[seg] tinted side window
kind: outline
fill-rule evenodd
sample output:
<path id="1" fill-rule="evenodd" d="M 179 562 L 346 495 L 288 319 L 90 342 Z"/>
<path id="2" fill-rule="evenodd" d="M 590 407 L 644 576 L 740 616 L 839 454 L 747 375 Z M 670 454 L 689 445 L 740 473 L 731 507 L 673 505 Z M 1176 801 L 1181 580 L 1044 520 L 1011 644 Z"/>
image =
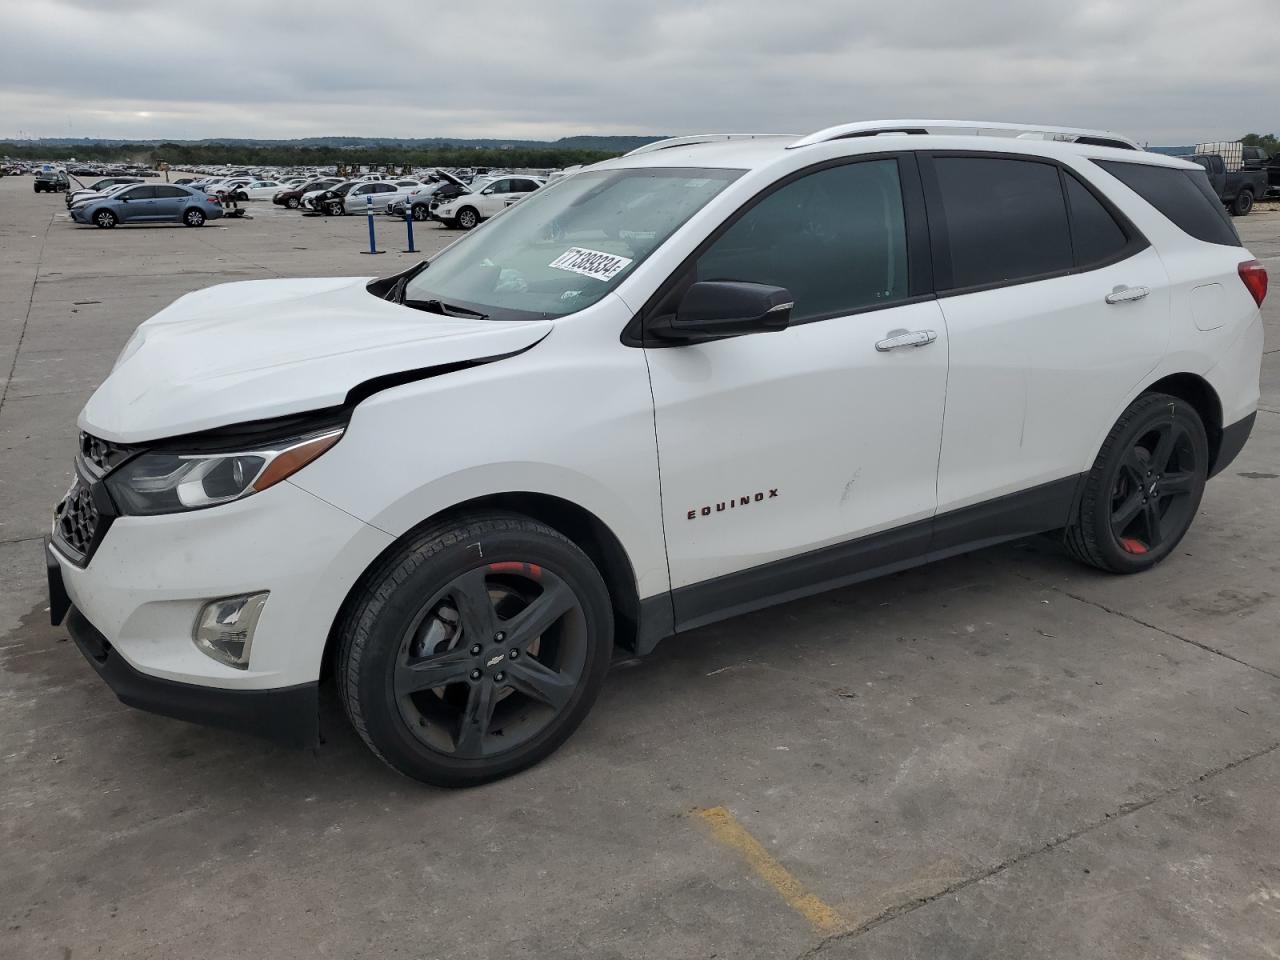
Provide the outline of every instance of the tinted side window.
<path id="1" fill-rule="evenodd" d="M 538 189 L 538 183 L 531 180 L 524 179 L 514 181 L 513 192 L 531 192 Z"/>
<path id="2" fill-rule="evenodd" d="M 155 197 L 155 188 L 150 186 L 141 186 L 126 189 L 122 192 L 121 197 L 126 197 L 131 201 L 136 200 L 151 199 Z"/>
<path id="3" fill-rule="evenodd" d="M 949 287 L 953 289 L 1019 281 L 1072 269 L 1073 263 L 1066 209 L 1056 165 L 1011 159 L 938 156 L 933 159 L 945 218 L 944 240 L 951 256 L 952 278 Z"/>
<path id="4" fill-rule="evenodd" d="M 151 189 L 154 189 L 156 198 L 184 198 L 190 195 L 187 192 L 176 186 L 157 186 Z"/>
<path id="5" fill-rule="evenodd" d="M 1125 248 L 1128 242 L 1126 234 L 1108 211 L 1090 191 L 1073 176 L 1066 174 L 1065 178 L 1067 198 L 1070 214 L 1072 240 L 1076 266 L 1085 269 L 1113 258 Z"/>
<path id="6" fill-rule="evenodd" d="M 1221 202 L 1214 193 L 1205 173 L 1129 162 L 1093 160 L 1101 167 L 1139 195 L 1187 234 L 1205 242 L 1240 247 L 1241 242 Z"/>
<path id="7" fill-rule="evenodd" d="M 852 312 L 859 309 L 906 298 L 908 290 L 906 233 L 897 161 L 890 159 L 845 164 L 809 174 L 769 194 L 729 227 L 701 256 L 696 267 L 696 280 L 738 280 L 786 287 L 794 298 L 793 322 Z"/>

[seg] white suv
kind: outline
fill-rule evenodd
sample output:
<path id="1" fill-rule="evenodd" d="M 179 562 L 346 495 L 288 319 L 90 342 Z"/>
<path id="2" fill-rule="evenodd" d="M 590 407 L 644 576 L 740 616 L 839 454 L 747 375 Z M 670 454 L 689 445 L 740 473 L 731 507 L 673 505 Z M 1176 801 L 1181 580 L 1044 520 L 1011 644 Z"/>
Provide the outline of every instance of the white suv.
<path id="1" fill-rule="evenodd" d="M 500 777 L 542 759 L 568 737 L 596 699 L 615 645 L 644 655 L 663 637 L 776 603 L 1039 531 L 1060 530 L 1073 556 L 1115 574 L 1144 571 L 1168 556 L 1195 517 L 1205 482 L 1239 453 L 1258 406 L 1265 272 L 1244 249 L 1201 169 L 1100 132 L 920 121 L 848 124 L 807 136 L 699 137 L 657 143 L 559 180 L 417 267 L 392 278 L 285 279 L 231 283 L 187 295 L 141 325 L 81 415 L 74 483 L 56 512 L 48 555 L 52 612 L 123 701 L 165 714 L 315 744 L 318 683 L 332 675 L 358 734 L 392 767 L 426 781 L 457 786 Z"/>
<path id="2" fill-rule="evenodd" d="M 541 178 L 529 176 L 504 176 L 495 179 L 469 193 L 453 198 L 433 207 L 432 216 L 450 226 L 468 230 L 472 229 L 484 220 L 494 216 L 544 185 L 545 181 Z"/>

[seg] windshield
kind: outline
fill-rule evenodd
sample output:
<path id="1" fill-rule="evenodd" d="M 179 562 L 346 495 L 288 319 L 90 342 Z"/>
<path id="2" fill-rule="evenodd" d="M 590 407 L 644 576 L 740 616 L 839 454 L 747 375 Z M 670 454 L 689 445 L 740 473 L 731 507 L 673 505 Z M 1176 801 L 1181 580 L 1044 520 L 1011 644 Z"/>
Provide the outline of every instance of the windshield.
<path id="1" fill-rule="evenodd" d="M 450 246 L 407 284 L 403 301 L 411 305 L 428 302 L 506 320 L 535 319 L 567 315 L 598 302 L 694 214 L 743 172 L 739 170 L 684 168 L 647 168 L 584 172 L 563 179 L 528 196 L 492 223 Z"/>

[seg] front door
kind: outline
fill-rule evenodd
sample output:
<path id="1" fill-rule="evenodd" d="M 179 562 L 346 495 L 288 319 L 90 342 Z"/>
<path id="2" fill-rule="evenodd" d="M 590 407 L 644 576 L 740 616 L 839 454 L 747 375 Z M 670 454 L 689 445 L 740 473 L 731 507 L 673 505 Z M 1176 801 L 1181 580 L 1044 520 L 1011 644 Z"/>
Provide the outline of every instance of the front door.
<path id="1" fill-rule="evenodd" d="M 931 297 L 913 298 L 908 266 L 908 219 L 905 215 L 901 171 L 915 172 L 910 160 L 880 157 L 843 163 L 800 176 L 757 200 L 703 251 L 684 279 L 752 281 L 785 287 L 795 300 L 790 329 L 695 345 L 647 349 L 655 406 L 664 520 L 677 621 L 684 628 L 788 594 L 811 592 L 926 550 L 936 501 L 936 475 L 946 387 L 948 342 L 940 308 Z M 898 527 L 897 534 L 861 539 Z"/>
<path id="2" fill-rule="evenodd" d="M 115 205 L 121 221 L 136 222 L 149 220 L 154 217 L 154 203 L 155 187 L 144 185 L 125 189 L 120 199 L 127 201 Z"/>

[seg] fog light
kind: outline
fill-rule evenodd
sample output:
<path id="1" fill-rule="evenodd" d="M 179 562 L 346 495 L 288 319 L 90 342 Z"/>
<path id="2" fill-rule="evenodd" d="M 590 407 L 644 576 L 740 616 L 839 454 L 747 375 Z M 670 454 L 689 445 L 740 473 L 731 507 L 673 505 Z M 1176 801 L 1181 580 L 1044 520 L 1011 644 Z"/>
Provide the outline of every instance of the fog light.
<path id="1" fill-rule="evenodd" d="M 265 592 L 221 599 L 207 603 L 201 610 L 195 622 L 193 640 L 198 649 L 215 660 L 238 669 L 247 669 L 254 630 L 269 594 Z"/>

